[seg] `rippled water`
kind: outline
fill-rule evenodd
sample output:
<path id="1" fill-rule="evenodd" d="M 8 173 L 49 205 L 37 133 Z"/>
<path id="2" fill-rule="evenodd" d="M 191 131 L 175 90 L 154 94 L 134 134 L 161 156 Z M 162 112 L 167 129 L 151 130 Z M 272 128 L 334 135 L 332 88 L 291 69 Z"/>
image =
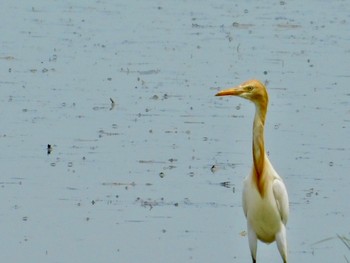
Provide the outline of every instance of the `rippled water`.
<path id="1" fill-rule="evenodd" d="M 288 187 L 291 209 L 288 231 L 290 262 L 347 262 L 350 258 L 348 245 L 349 231 L 350 110 L 349 71 L 350 52 L 349 41 L 350 6 L 344 1 L 247 2 L 217 1 L 89 1 L 74 3 L 67 1 L 9 1 L 1 7 L 2 32 L 0 58 L 1 81 L 0 127 L 1 161 L 1 236 L 2 260 L 9 262 L 250 262 L 250 258 L 241 203 L 241 182 L 251 167 L 251 129 L 254 107 L 247 102 L 236 98 L 220 99 L 214 96 L 218 89 L 235 85 L 253 77 L 266 82 L 270 93 L 270 105 L 266 127 L 266 145 L 272 162 Z M 275 245 L 267 246 L 260 243 L 258 253 L 259 262 L 281 261 Z M 53 149 L 48 153 L 48 143 Z"/>

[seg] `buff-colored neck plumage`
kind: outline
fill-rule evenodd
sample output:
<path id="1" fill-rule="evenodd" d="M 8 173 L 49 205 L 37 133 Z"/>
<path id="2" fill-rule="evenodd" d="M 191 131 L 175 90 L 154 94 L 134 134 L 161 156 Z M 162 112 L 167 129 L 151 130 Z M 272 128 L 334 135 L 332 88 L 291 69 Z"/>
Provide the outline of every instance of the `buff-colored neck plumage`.
<path id="1" fill-rule="evenodd" d="M 267 158 L 265 153 L 264 140 L 264 127 L 266 114 L 267 110 L 268 101 L 267 92 L 266 94 L 266 99 L 255 103 L 256 106 L 256 110 L 253 125 L 253 140 L 252 144 L 253 162 L 253 179 L 257 186 L 257 188 L 261 196 L 263 197 L 265 193 L 265 181 L 266 183 L 264 171 L 265 158 Z"/>

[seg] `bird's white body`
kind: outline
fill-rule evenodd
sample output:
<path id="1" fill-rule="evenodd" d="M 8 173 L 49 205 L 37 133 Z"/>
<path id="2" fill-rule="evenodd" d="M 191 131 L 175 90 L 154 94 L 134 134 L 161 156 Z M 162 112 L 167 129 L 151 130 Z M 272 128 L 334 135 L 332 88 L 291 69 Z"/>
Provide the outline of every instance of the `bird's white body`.
<path id="1" fill-rule="evenodd" d="M 243 200 L 243 207 L 244 213 L 247 219 L 247 225 L 249 244 L 253 258 L 256 258 L 257 244 L 258 239 L 266 243 L 276 242 L 281 255 L 285 258 L 287 257 L 287 246 L 285 228 L 288 218 L 289 205 L 287 192 L 284 184 L 281 178 L 273 168 L 267 156 L 265 156 L 265 161 L 264 178 L 266 178 L 266 192 L 264 197 L 261 196 L 254 182 L 253 173 L 247 177 L 244 181 L 242 198 Z"/>

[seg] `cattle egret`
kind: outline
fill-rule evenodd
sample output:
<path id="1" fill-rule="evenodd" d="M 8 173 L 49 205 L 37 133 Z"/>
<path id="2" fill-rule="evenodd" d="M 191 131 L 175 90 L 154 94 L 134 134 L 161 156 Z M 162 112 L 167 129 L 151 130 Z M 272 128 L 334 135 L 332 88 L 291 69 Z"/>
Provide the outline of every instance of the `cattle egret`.
<path id="1" fill-rule="evenodd" d="M 264 84 L 257 80 L 250 80 L 236 87 L 221 91 L 215 96 L 225 96 L 229 95 L 236 96 L 249 100 L 255 104 L 255 115 L 253 123 L 253 139 L 252 145 L 253 163 L 251 173 L 244 181 L 242 201 L 244 213 L 247 220 L 247 230 L 250 250 L 253 263 L 256 263 L 257 247 L 257 240 L 267 243 L 276 241 L 278 249 L 280 253 L 284 263 L 287 263 L 287 253 L 286 224 L 288 219 L 289 209 L 289 204 L 287 191 L 282 179 L 277 173 L 270 162 L 266 153 L 264 145 L 264 127 L 268 104 L 268 94 Z"/>

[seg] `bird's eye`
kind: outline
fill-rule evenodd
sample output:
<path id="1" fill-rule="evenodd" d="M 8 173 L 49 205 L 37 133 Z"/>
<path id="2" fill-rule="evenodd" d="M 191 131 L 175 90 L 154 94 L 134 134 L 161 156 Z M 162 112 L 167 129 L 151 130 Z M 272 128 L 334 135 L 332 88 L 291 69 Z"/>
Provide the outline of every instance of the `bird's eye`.
<path id="1" fill-rule="evenodd" d="M 250 92 L 251 91 L 253 90 L 253 86 L 249 86 L 245 89 Z"/>

